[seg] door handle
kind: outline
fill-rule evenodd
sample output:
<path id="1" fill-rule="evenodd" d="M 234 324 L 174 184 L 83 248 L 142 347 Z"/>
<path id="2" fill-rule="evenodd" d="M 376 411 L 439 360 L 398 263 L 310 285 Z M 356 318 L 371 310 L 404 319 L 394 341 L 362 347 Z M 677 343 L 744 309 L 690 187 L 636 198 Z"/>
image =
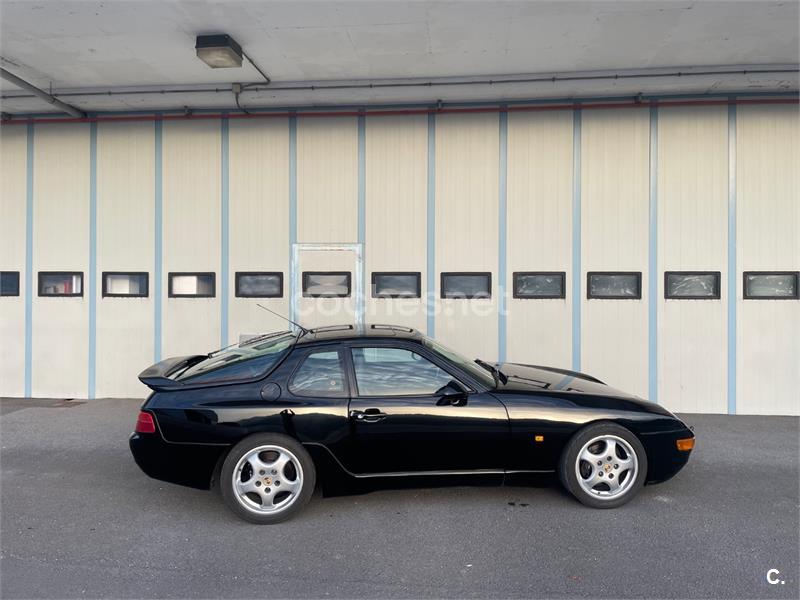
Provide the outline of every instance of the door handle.
<path id="1" fill-rule="evenodd" d="M 370 408 L 363 411 L 359 410 L 351 410 L 350 416 L 358 421 L 367 422 L 377 422 L 389 416 L 376 408 Z"/>

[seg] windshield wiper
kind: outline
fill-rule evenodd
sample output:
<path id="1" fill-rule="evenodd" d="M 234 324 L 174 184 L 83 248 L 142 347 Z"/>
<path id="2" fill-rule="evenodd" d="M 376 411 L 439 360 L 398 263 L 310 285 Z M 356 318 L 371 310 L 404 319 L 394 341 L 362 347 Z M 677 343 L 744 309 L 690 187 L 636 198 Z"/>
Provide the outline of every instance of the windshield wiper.
<path id="1" fill-rule="evenodd" d="M 487 370 L 491 373 L 495 381 L 496 386 L 501 382 L 505 384 L 508 380 L 507 376 L 494 365 L 480 359 L 475 359 L 475 363 Z"/>

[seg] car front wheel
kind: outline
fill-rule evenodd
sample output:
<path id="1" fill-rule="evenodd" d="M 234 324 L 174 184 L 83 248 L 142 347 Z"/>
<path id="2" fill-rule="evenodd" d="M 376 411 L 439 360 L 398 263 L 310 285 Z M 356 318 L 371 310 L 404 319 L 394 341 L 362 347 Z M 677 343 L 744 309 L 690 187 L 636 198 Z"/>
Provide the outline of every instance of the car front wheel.
<path id="1" fill-rule="evenodd" d="M 627 429 L 612 423 L 599 423 L 582 429 L 571 439 L 562 456 L 559 473 L 562 483 L 569 492 L 585 505 L 595 508 L 613 508 L 623 505 L 633 498 L 643 486 L 647 471 L 647 457 L 643 446 L 636 436 Z"/>
<path id="2" fill-rule="evenodd" d="M 275 523 L 288 519 L 300 510 L 309 500 L 313 493 L 316 475 L 313 461 L 300 443 L 288 436 L 277 434 L 258 434 L 244 439 L 231 450 L 223 463 L 220 476 L 220 487 L 223 499 L 234 514 L 248 521 L 259 524 Z"/>

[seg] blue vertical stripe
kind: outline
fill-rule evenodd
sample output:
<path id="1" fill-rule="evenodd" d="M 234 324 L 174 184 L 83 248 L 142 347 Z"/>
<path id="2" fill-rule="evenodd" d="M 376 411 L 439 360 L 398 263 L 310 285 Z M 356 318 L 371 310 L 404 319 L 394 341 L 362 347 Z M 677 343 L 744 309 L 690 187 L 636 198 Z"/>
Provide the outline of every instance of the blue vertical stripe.
<path id="1" fill-rule="evenodd" d="M 436 230 L 435 213 L 435 118 L 435 113 L 428 114 L 427 129 L 428 152 L 427 159 L 427 263 L 426 267 L 427 273 L 427 335 L 433 337 L 435 333 L 435 283 L 436 279 L 435 268 L 435 234 Z"/>
<path id="2" fill-rule="evenodd" d="M 572 368 L 578 372 L 581 368 L 581 309 L 582 305 L 581 288 L 582 275 L 581 270 L 581 155 L 582 115 L 580 107 L 573 110 L 573 187 L 572 210 Z"/>
<path id="3" fill-rule="evenodd" d="M 737 108 L 732 97 L 731 103 L 728 107 L 728 252 L 728 345 L 727 353 L 728 397 L 728 414 L 736 414 L 737 396 L 737 304 L 738 300 L 737 287 L 738 276 L 737 267 L 737 195 L 736 182 L 737 174 L 736 170 L 737 122 Z"/>
<path id="4" fill-rule="evenodd" d="M 220 308 L 221 312 L 220 319 L 220 326 L 221 346 L 227 346 L 229 342 L 229 218 L 229 120 L 226 116 L 221 119 L 221 234 L 220 294 L 221 299 Z"/>
<path id="5" fill-rule="evenodd" d="M 359 115 L 357 124 L 358 130 L 358 212 L 357 220 L 358 228 L 358 242 L 361 246 L 361 261 L 359 266 L 362 285 L 362 289 L 357 300 L 358 304 L 356 314 L 363 322 L 365 317 L 366 271 L 365 267 L 366 241 L 366 119 L 365 115 Z"/>
<path id="6" fill-rule="evenodd" d="M 297 321 L 295 306 L 297 292 L 296 287 L 296 266 L 293 259 L 293 249 L 297 241 L 297 116 L 293 114 L 288 120 L 289 132 L 289 155 L 288 159 L 289 173 L 289 246 L 288 250 L 289 264 L 290 320 Z"/>
<path id="7" fill-rule="evenodd" d="M 649 401 L 658 402 L 658 345 L 657 332 L 658 282 L 658 139 L 658 110 L 657 106 L 651 106 L 650 113 L 649 196 L 649 243 L 648 266 L 648 388 Z"/>
<path id="8" fill-rule="evenodd" d="M 155 153 L 154 164 L 154 305 L 154 362 L 161 361 L 162 349 L 162 313 L 163 291 L 163 159 L 162 147 L 163 137 L 163 123 L 160 119 L 154 122 L 154 149 Z"/>
<path id="9" fill-rule="evenodd" d="M 34 124 L 30 122 L 27 126 L 26 173 L 26 241 L 25 272 L 25 295 L 24 372 L 24 397 L 31 397 L 32 393 L 32 322 L 33 274 L 33 238 L 34 182 L 33 178 L 34 170 Z"/>
<path id="10" fill-rule="evenodd" d="M 499 114 L 499 204 L 498 227 L 498 332 L 498 359 L 501 363 L 506 361 L 507 341 L 507 250 L 506 246 L 507 228 L 507 150 L 508 128 L 508 114 L 504 109 Z"/>
<path id="11" fill-rule="evenodd" d="M 94 399 L 96 394 L 96 372 L 97 338 L 96 328 L 97 320 L 96 310 L 97 306 L 97 123 L 93 121 L 90 125 L 90 177 L 89 220 L 89 262 L 88 285 L 89 313 L 88 368 L 88 399 Z"/>

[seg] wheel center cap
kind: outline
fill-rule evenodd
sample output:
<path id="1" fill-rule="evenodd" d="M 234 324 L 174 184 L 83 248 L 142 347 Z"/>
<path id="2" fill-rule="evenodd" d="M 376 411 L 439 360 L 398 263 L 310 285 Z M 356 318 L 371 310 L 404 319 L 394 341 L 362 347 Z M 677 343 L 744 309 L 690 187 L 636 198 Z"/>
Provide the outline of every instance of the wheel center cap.
<path id="1" fill-rule="evenodd" d="M 272 479 L 271 477 L 267 477 L 264 479 L 264 483 L 267 485 L 271 485 L 272 483 Z"/>
<path id="2" fill-rule="evenodd" d="M 612 468 L 613 467 L 609 464 L 607 464 L 603 466 L 605 472 L 610 472 Z"/>

